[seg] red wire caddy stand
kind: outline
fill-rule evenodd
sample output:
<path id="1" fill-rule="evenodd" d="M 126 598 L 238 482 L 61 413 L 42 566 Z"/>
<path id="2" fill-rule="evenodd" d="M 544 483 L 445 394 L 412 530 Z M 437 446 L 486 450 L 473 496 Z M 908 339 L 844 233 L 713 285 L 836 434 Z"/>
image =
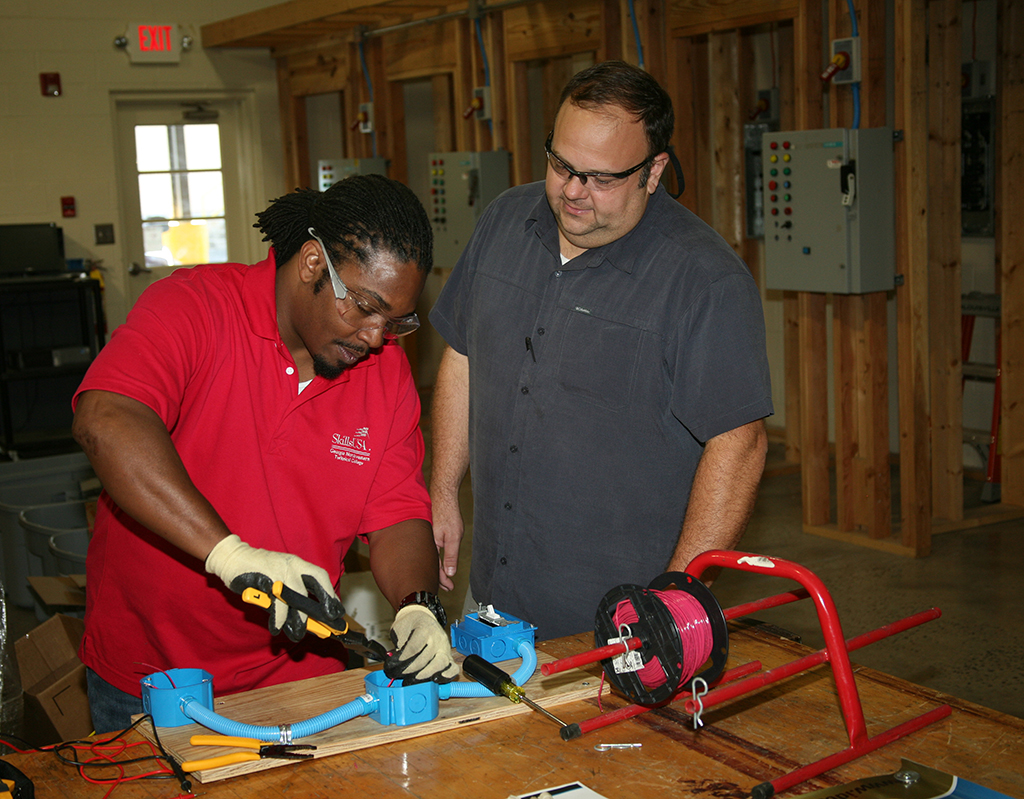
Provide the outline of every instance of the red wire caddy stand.
<path id="1" fill-rule="evenodd" d="M 685 573 L 669 573 L 660 577 L 651 584 L 660 590 L 672 584 L 691 592 L 697 586 L 704 589 L 698 578 L 709 568 L 721 567 L 798 581 L 800 588 L 717 612 L 727 621 L 755 612 L 808 598 L 813 599 L 825 642 L 824 649 L 761 673 L 761 663 L 756 661 L 713 675 L 703 671 L 711 690 L 695 699 L 689 690 L 681 690 L 663 701 L 633 704 L 563 728 L 562 737 L 567 740 L 685 698 L 685 712 L 696 716 L 712 707 L 750 693 L 827 662 L 831 667 L 850 743 L 849 747 L 753 788 L 753 799 L 766 799 L 950 716 L 950 705 L 942 705 L 869 738 L 849 656 L 852 651 L 940 617 L 941 611 L 935 607 L 849 639 L 844 639 L 837 609 L 824 583 L 807 568 L 787 560 L 740 552 L 714 550 L 699 555 L 688 565 Z M 542 666 L 542 674 L 553 674 L 639 649 L 643 655 L 651 639 L 642 633 L 619 643 L 614 643 Z M 608 661 L 604 667 L 612 683 L 623 689 Z M 717 656 L 723 660 L 729 646 L 716 640 Z M 624 691 L 631 700 L 638 698 L 628 688 Z M 716 614 L 709 614 L 714 627 Z M 665 651 L 658 652 L 664 661 Z"/>

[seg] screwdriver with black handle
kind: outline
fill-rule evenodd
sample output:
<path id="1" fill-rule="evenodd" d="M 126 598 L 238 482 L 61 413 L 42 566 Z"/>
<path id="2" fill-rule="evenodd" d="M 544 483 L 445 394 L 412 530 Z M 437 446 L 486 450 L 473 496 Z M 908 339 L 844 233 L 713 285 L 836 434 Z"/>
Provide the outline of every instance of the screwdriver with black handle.
<path id="1" fill-rule="evenodd" d="M 463 670 L 466 675 L 481 684 L 496 695 L 503 695 L 514 703 L 524 702 L 530 707 L 546 716 L 563 727 L 569 726 L 527 697 L 523 688 L 515 684 L 508 674 L 493 664 L 476 654 L 470 654 L 464 659 Z"/>

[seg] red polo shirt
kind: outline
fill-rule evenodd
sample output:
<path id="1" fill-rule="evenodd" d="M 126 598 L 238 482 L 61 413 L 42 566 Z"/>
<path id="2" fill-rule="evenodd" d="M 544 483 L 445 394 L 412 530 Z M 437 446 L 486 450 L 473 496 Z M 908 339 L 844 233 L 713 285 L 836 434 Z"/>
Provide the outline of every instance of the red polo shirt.
<path id="1" fill-rule="evenodd" d="M 150 286 L 88 371 L 79 391 L 100 389 L 129 396 L 151 407 L 166 424 L 189 475 L 231 529 L 251 546 L 292 553 L 326 569 L 334 581 L 341 577 L 343 556 L 356 537 L 414 518 L 430 520 L 430 505 L 422 474 L 423 442 L 419 427 L 419 400 L 403 349 L 390 343 L 331 381 L 316 376 L 300 395 L 295 363 L 280 337 L 276 320 L 274 253 L 255 266 L 228 264 L 182 269 Z M 158 669 L 199 667 L 213 673 L 215 694 L 225 694 L 342 670 L 344 654 L 339 644 L 309 636 L 298 644 L 268 634 L 266 611 L 246 604 L 193 559 L 137 523 L 102 494 L 89 553 L 86 628 L 80 658 L 110 684 L 139 696 L 139 678 Z"/>

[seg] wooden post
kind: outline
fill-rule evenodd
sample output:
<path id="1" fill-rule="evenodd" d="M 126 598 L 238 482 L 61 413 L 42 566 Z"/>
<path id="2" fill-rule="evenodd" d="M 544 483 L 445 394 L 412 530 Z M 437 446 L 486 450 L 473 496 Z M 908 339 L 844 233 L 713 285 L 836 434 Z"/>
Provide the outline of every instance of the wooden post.
<path id="1" fill-rule="evenodd" d="M 668 28 L 666 15 L 665 0 L 636 0 L 634 6 L 643 47 L 644 69 L 664 86 L 667 82 L 666 41 Z M 624 37 L 628 42 L 633 40 L 632 22 L 630 20 L 624 27 Z"/>
<path id="2" fill-rule="evenodd" d="M 902 543 L 920 556 L 930 553 L 931 523 L 931 482 L 929 464 L 929 407 L 928 384 L 929 355 L 928 336 L 928 160 L 926 37 L 921 36 L 921 24 L 926 12 L 925 0 L 895 0 L 895 125 L 904 137 L 895 150 L 897 233 L 897 262 L 904 284 L 897 289 L 901 505 Z"/>
<path id="3" fill-rule="evenodd" d="M 997 82 L 998 131 L 995 136 L 1000 143 L 997 164 L 998 184 L 997 215 L 997 246 L 1002 304 L 1001 308 L 1002 450 L 1001 497 L 1004 504 L 1024 505 L 1024 366 L 1024 231 L 1021 227 L 1024 210 L 1021 188 L 1024 184 L 1024 112 L 1024 3 L 1020 0 L 998 0 L 999 52 Z"/>
<path id="4" fill-rule="evenodd" d="M 888 457 L 889 449 L 887 327 L 886 294 L 877 292 L 863 295 L 834 295 L 833 300 L 833 343 L 835 379 L 835 414 L 837 525 L 841 532 L 863 527 L 872 539 L 888 538 L 891 533 L 891 492 Z M 881 0 L 862 0 L 855 10 L 858 15 L 862 58 L 859 125 L 867 128 L 885 125 L 884 81 L 884 8 Z M 831 127 L 848 127 L 854 123 L 852 87 L 831 85 L 830 121 Z M 850 36 L 853 26 L 845 0 L 832 0 L 829 28 L 831 39 Z"/>
<path id="5" fill-rule="evenodd" d="M 623 58 L 622 39 L 623 22 L 622 17 L 622 7 L 619 0 L 600 0 L 601 8 L 601 22 L 602 30 L 601 45 L 597 52 L 597 61 L 615 60 Z"/>
<path id="6" fill-rule="evenodd" d="M 830 483 L 828 465 L 829 458 L 827 430 L 827 388 L 825 380 L 827 356 L 825 315 L 826 295 L 820 293 L 798 292 L 799 313 L 800 383 L 801 399 L 805 409 L 801 416 L 801 440 L 804 444 L 801 459 L 803 524 L 808 525 L 823 525 L 829 522 L 831 511 Z"/>
<path id="7" fill-rule="evenodd" d="M 288 57 L 277 58 L 278 103 L 281 122 L 284 153 L 284 165 L 286 186 L 289 191 L 295 188 L 308 187 L 311 183 L 309 164 L 305 98 L 292 94 L 290 67 Z"/>
<path id="8" fill-rule="evenodd" d="M 691 62 L 693 74 L 694 100 L 693 104 L 694 114 L 692 122 L 694 137 L 694 156 L 693 173 L 687 177 L 696 193 L 695 206 L 690 206 L 704 222 L 712 225 L 714 213 L 711 126 L 710 69 L 710 45 L 708 35 L 693 38 L 691 49 Z"/>
<path id="9" fill-rule="evenodd" d="M 719 33 L 709 35 L 711 89 L 712 94 L 711 135 L 714 143 L 713 212 L 713 226 L 739 255 L 743 257 L 743 162 L 741 113 L 738 93 L 739 77 L 739 31 L 735 29 Z"/>
<path id="10" fill-rule="evenodd" d="M 457 20 L 455 24 L 457 63 L 456 68 L 452 76 L 453 86 L 453 118 L 455 138 L 455 151 L 478 150 L 478 143 L 476 139 L 476 128 L 478 124 L 474 118 L 464 118 L 464 113 L 471 105 L 473 97 L 473 89 L 476 83 L 474 76 L 474 64 L 478 53 L 473 20 L 464 18 Z"/>
<path id="11" fill-rule="evenodd" d="M 454 103 L 452 81 L 450 72 L 433 76 L 431 80 L 433 101 L 433 116 L 436 146 L 438 153 L 455 150 L 454 112 Z"/>
<path id="12" fill-rule="evenodd" d="M 961 347 L 961 236 L 960 185 L 961 111 L 961 0 L 931 0 L 928 5 L 929 33 L 929 134 L 928 161 L 929 189 L 929 329 L 931 380 L 932 515 L 940 519 L 956 521 L 964 518 L 963 465 L 963 415 Z"/>
<path id="13" fill-rule="evenodd" d="M 404 88 L 401 81 L 386 81 L 383 88 L 386 93 L 386 111 L 388 118 L 388 123 L 391 134 L 389 138 L 390 144 L 389 151 L 381 153 L 389 159 L 389 177 L 400 182 L 407 183 L 409 178 L 409 170 L 406 131 L 406 118 L 404 96 Z"/>
<path id="14" fill-rule="evenodd" d="M 675 129 L 671 143 L 684 175 L 684 183 L 692 177 L 695 154 L 693 125 L 694 121 L 694 103 L 691 38 L 687 37 L 670 38 L 667 45 L 667 58 L 669 66 L 664 85 L 673 101 L 675 117 Z M 662 177 L 662 183 L 674 192 L 678 190 L 673 170 L 669 166 Z M 692 211 L 695 207 L 692 201 L 696 194 L 691 187 L 687 186 L 679 201 Z"/>
<path id="15" fill-rule="evenodd" d="M 827 353 L 825 317 L 826 295 L 799 292 L 797 296 L 798 351 L 800 398 L 800 430 L 803 520 L 805 526 L 826 524 L 830 518 L 831 508 L 828 441 L 828 398 L 827 385 L 823 376 L 827 374 Z M 798 14 L 794 21 L 794 89 L 797 130 L 821 129 L 823 121 L 820 56 L 823 28 L 821 4 L 813 0 L 800 0 Z"/>
<path id="16" fill-rule="evenodd" d="M 367 156 L 383 155 L 391 152 L 392 146 L 390 138 L 389 117 L 387 106 L 389 99 L 387 88 L 387 74 L 384 62 L 384 43 L 382 38 L 377 37 L 366 41 L 365 54 L 370 82 L 374 89 L 373 96 L 374 132 L 369 135 L 364 135 Z M 366 101 L 370 101 L 368 88 Z M 367 82 L 364 77 L 364 87 Z"/>
<path id="17" fill-rule="evenodd" d="M 532 180 L 532 155 L 530 151 L 530 134 L 528 110 L 529 87 L 526 61 L 514 61 L 511 65 L 508 99 L 510 127 L 510 141 L 512 152 L 512 176 L 513 185 L 525 184 Z"/>
<path id="18" fill-rule="evenodd" d="M 492 121 L 487 127 L 485 142 L 489 140 L 486 149 L 509 149 L 508 119 L 507 66 L 504 44 L 504 14 L 489 14 L 484 22 L 484 37 L 487 46 L 491 83 Z"/>

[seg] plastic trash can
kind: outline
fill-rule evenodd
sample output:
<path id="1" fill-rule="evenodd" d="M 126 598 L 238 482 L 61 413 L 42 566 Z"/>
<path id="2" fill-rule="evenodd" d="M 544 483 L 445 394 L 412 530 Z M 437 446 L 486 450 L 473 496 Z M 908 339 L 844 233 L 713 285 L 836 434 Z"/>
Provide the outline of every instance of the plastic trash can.
<path id="1" fill-rule="evenodd" d="M 85 573 L 86 556 L 91 538 L 91 534 L 86 530 L 77 530 L 56 534 L 50 537 L 48 547 L 53 558 L 60 576 L 66 576 Z"/>
<path id="2" fill-rule="evenodd" d="M 84 498 L 81 486 L 83 481 L 95 479 L 95 474 L 84 453 L 69 454 L 0 463 L 0 539 L 2 543 L 4 580 L 8 598 L 19 607 L 30 609 L 34 607 L 35 602 L 27 581 L 29 575 L 43 574 L 41 559 L 30 553 L 26 545 L 26 535 L 19 521 L 19 514 L 27 508 L 58 503 Z"/>
<path id="3" fill-rule="evenodd" d="M 89 499 L 26 508 L 19 513 L 19 523 L 25 532 L 26 546 L 31 554 L 41 558 L 43 576 L 55 576 L 59 574 L 56 562 L 49 548 L 50 537 L 66 532 L 88 532 L 87 506 L 96 501 Z"/>

